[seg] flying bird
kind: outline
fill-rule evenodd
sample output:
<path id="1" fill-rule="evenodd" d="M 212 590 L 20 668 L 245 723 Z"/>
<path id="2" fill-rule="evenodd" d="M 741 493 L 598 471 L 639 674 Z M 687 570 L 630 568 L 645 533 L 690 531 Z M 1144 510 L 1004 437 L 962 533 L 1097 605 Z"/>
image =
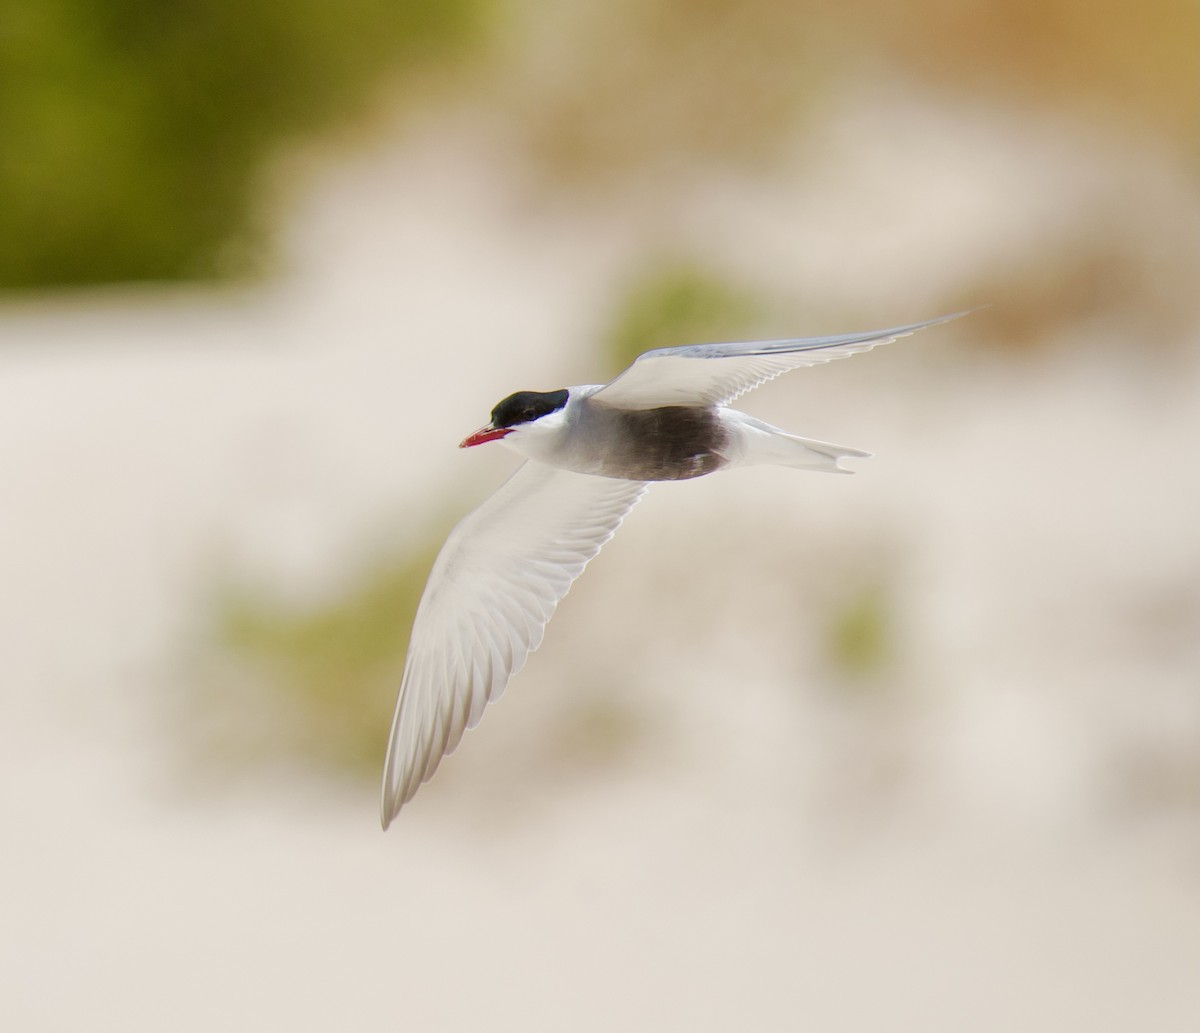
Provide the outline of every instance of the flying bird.
<path id="1" fill-rule="evenodd" d="M 652 482 L 689 479 L 740 466 L 764 464 L 842 473 L 841 459 L 869 457 L 868 452 L 793 435 L 727 406 L 740 395 L 788 371 L 855 354 L 967 313 L 962 312 L 922 322 L 871 332 L 802 339 L 688 345 L 648 350 L 608 384 L 512 393 L 494 406 L 489 423 L 460 442 L 462 449 L 498 441 L 526 460 L 494 494 L 453 528 L 434 563 L 415 616 L 389 740 L 383 778 L 381 818 L 385 829 L 497 697 L 539 643 L 557 604 Z"/>

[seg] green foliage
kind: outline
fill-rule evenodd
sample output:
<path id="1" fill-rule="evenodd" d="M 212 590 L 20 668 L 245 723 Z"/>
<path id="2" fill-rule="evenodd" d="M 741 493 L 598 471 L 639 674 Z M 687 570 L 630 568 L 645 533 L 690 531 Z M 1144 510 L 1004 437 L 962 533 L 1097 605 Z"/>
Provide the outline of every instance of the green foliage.
<path id="1" fill-rule="evenodd" d="M 855 681 L 863 682 L 885 672 L 893 661 L 893 647 L 888 596 L 882 586 L 875 584 L 866 587 L 848 601 L 840 611 L 836 612 L 828 630 L 828 646 L 831 663 L 835 671 Z"/>
<path id="2" fill-rule="evenodd" d="M 376 566 L 337 598 L 298 610 L 244 590 L 227 592 L 218 602 L 217 644 L 226 661 L 222 674 L 201 679 L 192 709 L 205 716 L 204 753 L 227 758 L 303 757 L 306 764 L 373 776 L 380 765 L 407 647 L 407 636 L 436 549 L 431 534 L 429 546 L 415 554 Z"/>
<path id="3" fill-rule="evenodd" d="M 759 317 L 760 304 L 749 294 L 691 263 L 666 263 L 639 281 L 619 305 L 607 338 L 607 356 L 614 369 L 622 368 L 647 349 L 691 343 L 745 338 Z"/>
<path id="4" fill-rule="evenodd" d="M 208 779 L 215 772 L 237 773 L 272 764 L 298 762 L 309 772 L 374 780 L 379 774 L 407 648 L 407 638 L 430 567 L 444 536 L 444 527 L 431 528 L 423 547 L 406 556 L 370 567 L 337 596 L 300 609 L 249 589 L 227 589 L 216 598 L 215 661 L 195 681 L 179 720 L 182 736 Z M 526 768 L 540 779 L 545 770 L 582 771 L 603 768 L 624 756 L 640 741 L 645 730 L 641 714 L 605 688 L 589 687 L 587 681 L 573 688 L 573 705 L 560 713 L 541 741 L 529 745 Z"/>
<path id="5" fill-rule="evenodd" d="M 181 0 L 169 3 L 122 0 L 10 0 L 0 13 L 0 235 L 0 288 L 206 277 L 242 272 L 252 265 L 257 231 L 251 197 L 262 163 L 282 142 L 359 114 L 386 74 L 402 77 L 461 49 L 479 35 L 483 0 L 239 0 Z"/>

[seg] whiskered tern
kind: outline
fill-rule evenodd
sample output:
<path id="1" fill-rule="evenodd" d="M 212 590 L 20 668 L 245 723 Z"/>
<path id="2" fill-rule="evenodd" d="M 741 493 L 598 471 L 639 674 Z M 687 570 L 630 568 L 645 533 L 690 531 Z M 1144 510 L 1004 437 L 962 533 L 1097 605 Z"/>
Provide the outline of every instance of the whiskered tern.
<path id="1" fill-rule="evenodd" d="M 786 372 L 858 353 L 967 313 L 958 313 L 918 323 L 870 332 L 804 339 L 687 345 L 646 351 L 609 384 L 513 393 L 494 406 L 489 423 L 463 440 L 463 449 L 498 441 L 526 460 L 498 490 L 453 529 L 435 561 L 415 616 L 386 756 L 381 815 L 384 829 L 495 700 L 538 644 L 559 601 L 653 481 L 685 480 L 740 466 L 764 464 L 842 473 L 841 459 L 869 457 L 868 452 L 792 435 L 728 406 L 736 397 Z"/>

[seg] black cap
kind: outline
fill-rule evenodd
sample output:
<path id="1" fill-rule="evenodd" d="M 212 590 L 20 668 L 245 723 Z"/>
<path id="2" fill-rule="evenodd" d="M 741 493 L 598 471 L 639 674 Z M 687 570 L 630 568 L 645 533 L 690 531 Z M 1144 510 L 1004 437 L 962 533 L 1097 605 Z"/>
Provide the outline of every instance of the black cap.
<path id="1" fill-rule="evenodd" d="M 496 428 L 505 428 L 531 422 L 543 416 L 563 408 L 568 401 L 569 393 L 567 388 L 548 392 L 524 391 L 517 392 L 505 398 L 494 407 L 491 413 L 491 425 Z"/>

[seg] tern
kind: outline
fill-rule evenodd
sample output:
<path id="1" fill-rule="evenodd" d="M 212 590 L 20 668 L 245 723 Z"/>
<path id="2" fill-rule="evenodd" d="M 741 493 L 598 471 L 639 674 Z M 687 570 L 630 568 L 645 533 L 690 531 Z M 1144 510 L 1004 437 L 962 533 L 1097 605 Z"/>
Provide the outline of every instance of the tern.
<path id="1" fill-rule="evenodd" d="M 786 372 L 859 353 L 966 314 L 961 312 L 921 322 L 863 333 L 799 339 L 689 345 L 648 350 L 608 384 L 512 393 L 493 408 L 489 423 L 460 442 L 461 449 L 497 441 L 526 459 L 501 487 L 452 530 L 435 561 L 416 612 L 388 745 L 383 779 L 381 817 L 384 830 L 479 719 L 542 640 L 544 629 L 561 599 L 652 482 L 689 479 L 756 463 L 849 474 L 839 461 L 869 457 L 868 452 L 793 435 L 727 406 L 735 398 Z"/>

